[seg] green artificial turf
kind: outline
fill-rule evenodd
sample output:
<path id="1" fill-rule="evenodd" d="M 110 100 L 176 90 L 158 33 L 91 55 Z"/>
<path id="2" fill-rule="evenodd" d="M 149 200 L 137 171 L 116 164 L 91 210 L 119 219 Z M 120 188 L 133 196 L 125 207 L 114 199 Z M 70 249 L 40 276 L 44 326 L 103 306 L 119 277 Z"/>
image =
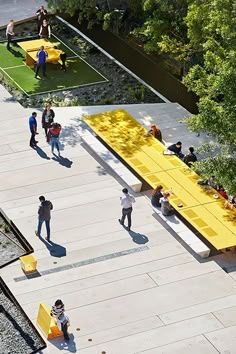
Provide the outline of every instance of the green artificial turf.
<path id="1" fill-rule="evenodd" d="M 39 71 L 39 79 L 34 79 L 34 70 L 25 65 L 25 52 L 15 44 L 12 45 L 12 51 L 7 51 L 5 43 L 0 44 L 0 67 L 3 73 L 13 80 L 17 86 L 29 95 L 38 94 L 45 92 L 81 86 L 82 85 L 87 85 L 105 81 L 107 80 L 79 57 L 75 57 L 75 53 L 74 53 L 55 38 L 51 38 L 50 41 L 55 43 L 59 49 L 66 51 L 68 58 L 66 63 L 67 67 L 66 73 L 60 69 L 60 65 L 57 64 L 47 63 L 46 68 L 46 78 L 43 77 L 41 71 Z"/>

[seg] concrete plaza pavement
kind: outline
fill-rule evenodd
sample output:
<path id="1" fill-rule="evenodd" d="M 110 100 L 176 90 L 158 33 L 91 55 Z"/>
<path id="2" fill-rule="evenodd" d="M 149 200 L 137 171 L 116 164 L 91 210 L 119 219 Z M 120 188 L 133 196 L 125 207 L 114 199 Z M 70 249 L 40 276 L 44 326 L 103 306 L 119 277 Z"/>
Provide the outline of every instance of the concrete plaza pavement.
<path id="1" fill-rule="evenodd" d="M 38 264 L 37 269 L 41 276 L 31 279 L 25 278 L 18 261 L 0 270 L 0 274 L 32 321 L 36 322 L 39 303 L 44 302 L 51 306 L 57 298 L 63 299 L 71 323 L 71 340 L 67 344 L 60 338 L 48 342 L 44 354 L 64 353 L 99 354 L 132 354 L 136 353 L 151 354 L 236 354 L 236 276 L 234 271 L 228 274 L 221 268 L 219 259 L 225 265 L 233 264 L 235 255 L 210 258 L 204 261 L 198 259 L 176 239 L 174 234 L 157 220 L 147 199 L 143 193 L 137 193 L 134 207 L 132 232 L 128 233 L 117 221 L 120 214 L 119 198 L 123 184 L 112 171 L 90 154 L 80 138 L 81 114 L 105 111 L 109 107 L 88 107 L 56 108 L 56 119 L 64 125 L 61 139 L 62 151 L 62 160 L 52 155 L 41 128 L 38 138 L 40 148 L 37 153 L 29 147 L 28 115 L 33 109 L 23 109 L 0 85 L 0 119 L 1 123 L 0 156 L 0 205 L 34 247 Z M 151 118 L 158 119 L 162 129 L 168 126 L 168 117 L 182 110 L 176 106 L 141 105 L 126 107 L 130 113 L 148 126 Z M 37 221 L 38 195 L 44 195 L 53 202 L 51 244 L 36 237 L 34 233 Z M 172 130 L 173 122 L 165 135 L 175 140 L 181 135 L 181 129 Z"/>
<path id="2" fill-rule="evenodd" d="M 15 20 L 13 21 L 18 21 L 34 16 L 36 11 L 38 10 L 41 5 L 44 5 L 46 9 L 47 7 L 47 1 L 43 0 L 0 0 L 0 26 L 3 26 L 8 24 L 11 19 Z"/>

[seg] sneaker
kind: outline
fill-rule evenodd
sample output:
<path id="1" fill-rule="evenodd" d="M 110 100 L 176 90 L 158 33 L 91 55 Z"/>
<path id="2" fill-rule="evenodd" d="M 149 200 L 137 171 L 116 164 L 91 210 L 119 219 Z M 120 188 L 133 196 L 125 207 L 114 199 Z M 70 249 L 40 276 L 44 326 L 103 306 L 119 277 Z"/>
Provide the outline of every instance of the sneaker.
<path id="1" fill-rule="evenodd" d="M 131 231 L 131 227 L 127 227 L 127 230 L 130 231 Z"/>
<path id="2" fill-rule="evenodd" d="M 121 219 L 118 219 L 119 223 L 123 226 L 125 225 L 121 222 Z"/>
<path id="3" fill-rule="evenodd" d="M 49 241 L 51 240 L 47 237 L 45 237 L 45 240 Z"/>

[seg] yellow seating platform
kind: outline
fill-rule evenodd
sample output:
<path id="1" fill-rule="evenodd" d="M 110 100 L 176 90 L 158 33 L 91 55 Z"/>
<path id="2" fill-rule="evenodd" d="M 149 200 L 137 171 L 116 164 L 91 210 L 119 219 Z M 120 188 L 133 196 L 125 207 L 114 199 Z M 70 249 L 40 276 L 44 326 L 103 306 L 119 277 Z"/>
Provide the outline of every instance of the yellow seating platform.
<path id="1" fill-rule="evenodd" d="M 83 119 L 104 142 L 111 148 L 135 171 L 154 189 L 158 184 L 163 185 L 164 189 L 172 192 L 170 199 L 170 203 L 179 213 L 186 220 L 217 250 L 221 250 L 227 248 L 236 246 L 236 212 L 233 210 L 228 210 L 224 209 L 224 198 L 218 195 L 218 199 L 213 196 L 218 193 L 212 188 L 205 186 L 198 185 L 196 181 L 201 178 L 185 164 L 176 155 L 164 155 L 165 146 L 152 136 L 147 136 L 147 130 L 140 124 L 125 110 L 116 110 L 112 111 L 84 117 Z"/>
<path id="2" fill-rule="evenodd" d="M 59 329 L 55 320 L 50 314 L 50 309 L 46 304 L 42 303 L 40 303 L 39 308 L 37 319 L 37 324 L 47 339 L 52 339 L 61 336 L 63 336 L 63 332 L 59 330 Z"/>

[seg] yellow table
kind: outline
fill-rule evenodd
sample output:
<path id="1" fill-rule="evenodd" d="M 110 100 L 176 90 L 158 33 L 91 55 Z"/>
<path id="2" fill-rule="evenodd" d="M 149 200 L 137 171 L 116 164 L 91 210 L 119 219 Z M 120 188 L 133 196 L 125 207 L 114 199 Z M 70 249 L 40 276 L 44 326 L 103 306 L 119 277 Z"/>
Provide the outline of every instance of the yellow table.
<path id="1" fill-rule="evenodd" d="M 45 39 L 38 39 L 36 40 L 21 42 L 16 43 L 26 52 L 26 65 L 32 68 L 37 60 L 37 53 L 41 46 L 44 46 L 44 48 L 47 52 L 48 53 L 47 62 L 58 63 L 59 58 L 60 60 L 60 55 L 61 51 L 57 49 L 53 49 L 56 44 L 57 43 L 52 43 L 49 41 Z"/>

